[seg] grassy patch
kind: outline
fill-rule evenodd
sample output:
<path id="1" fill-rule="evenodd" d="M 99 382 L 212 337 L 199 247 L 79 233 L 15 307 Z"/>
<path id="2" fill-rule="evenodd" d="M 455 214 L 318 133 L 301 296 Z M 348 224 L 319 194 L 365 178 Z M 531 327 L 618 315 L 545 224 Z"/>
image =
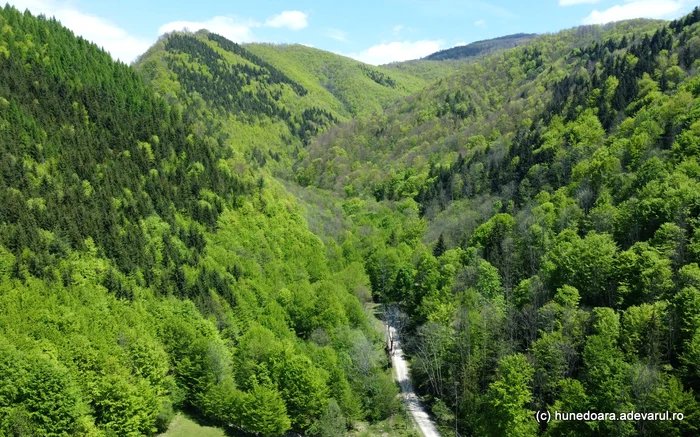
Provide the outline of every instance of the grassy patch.
<path id="1" fill-rule="evenodd" d="M 383 421 L 372 424 L 365 422 L 357 423 L 354 429 L 348 432 L 348 437 L 369 437 L 373 436 L 390 437 L 418 437 L 422 436 L 404 410 Z"/>
<path id="2" fill-rule="evenodd" d="M 202 437 L 225 437 L 226 433 L 222 429 L 218 428 L 199 425 L 186 416 L 181 413 L 178 413 L 173 420 L 165 433 L 159 435 L 159 437 L 189 437 L 193 436 Z"/>

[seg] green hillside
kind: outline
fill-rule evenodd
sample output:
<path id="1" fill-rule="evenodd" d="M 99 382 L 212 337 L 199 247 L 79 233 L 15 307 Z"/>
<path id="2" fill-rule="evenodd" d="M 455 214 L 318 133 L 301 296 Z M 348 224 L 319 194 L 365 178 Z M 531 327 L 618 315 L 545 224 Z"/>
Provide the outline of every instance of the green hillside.
<path id="1" fill-rule="evenodd" d="M 480 135 L 486 138 L 515 131 L 525 119 L 533 119 L 544 109 L 551 95 L 551 87 L 574 69 L 569 59 L 581 47 L 608 39 L 655 31 L 661 24 L 647 20 L 636 20 L 611 26 L 586 26 L 568 30 L 552 35 L 544 35 L 521 47 L 498 53 L 467 65 L 405 98 L 381 113 L 357 118 L 319 136 L 307 149 L 307 157 L 296 164 L 297 180 L 304 185 L 311 183 L 320 187 L 351 190 L 370 189 L 385 181 L 386 176 L 412 168 L 416 178 L 427 174 L 430 164 L 447 164 L 466 152 L 470 138 Z M 372 165 L 359 167 L 355 159 Z"/>
<path id="2" fill-rule="evenodd" d="M 367 277 L 347 244 L 344 253 L 325 244 L 309 231 L 300 206 L 275 179 L 253 168 L 226 143 L 236 126 L 221 130 L 198 115 L 195 101 L 174 100 L 160 88 L 158 94 L 134 70 L 62 27 L 58 22 L 20 13 L 8 6 L 0 11 L 0 163 L 0 434 L 24 436 L 147 436 L 166 429 L 176 410 L 182 410 L 210 424 L 233 425 L 237 431 L 273 437 L 291 429 L 302 432 L 332 414 L 341 430 L 352 420 L 381 420 L 397 412 L 396 389 L 391 382 L 372 317 L 365 309 Z M 224 98 L 216 102 L 244 118 L 267 114 L 274 106 L 259 106 L 266 99 Z M 272 69 L 264 80 L 296 93 L 299 86 Z M 182 86 L 201 87 L 194 79 Z M 239 82 L 218 84 L 236 87 Z"/>
<path id="3" fill-rule="evenodd" d="M 700 422 L 699 391 L 700 292 L 698 287 L 700 192 L 696 138 L 700 26 L 700 10 L 672 23 L 637 20 L 604 27 L 586 26 L 538 38 L 519 47 L 484 58 L 406 98 L 379 114 L 363 117 L 327 130 L 309 145 L 308 156 L 295 166 L 298 183 L 343 193 L 356 208 L 347 216 L 358 221 L 369 197 L 394 211 L 394 222 L 384 221 L 387 238 L 367 254 L 365 264 L 376 298 L 407 313 L 414 380 L 429 402 L 444 434 L 500 436 L 545 435 L 695 435 Z M 616 412 L 664 411 L 672 407 L 685 414 L 684 421 L 554 421 L 540 425 L 532 419 L 535 411 Z M 418 230 L 419 240 L 407 241 Z"/>
<path id="4" fill-rule="evenodd" d="M 208 31 L 167 33 L 130 68 L 49 18 L 0 8 L 0 436 L 99 436 L 210 435 L 339 437 L 345 435 L 406 437 L 416 435 L 389 366 L 380 317 L 394 322 L 410 360 L 413 383 L 444 436 L 696 436 L 700 427 L 700 8 L 676 22 L 637 20 L 564 30 L 466 60 L 421 60 L 376 67 L 302 45 L 237 44 Z M 683 420 L 535 421 L 535 412 L 683 413 Z"/>
<path id="5" fill-rule="evenodd" d="M 194 33 L 175 33 L 162 36 L 156 44 L 136 62 L 136 68 L 156 91 L 167 100 L 182 107 L 203 125 L 202 129 L 225 134 L 227 143 L 240 160 L 270 167 L 278 174 L 286 174 L 292 163 L 310 140 L 329 126 L 357 115 L 378 112 L 402 97 L 421 88 L 425 81 L 412 75 L 371 66 L 337 55 L 301 45 L 250 44 L 242 46 L 213 33 L 201 31 Z"/>
<path id="6" fill-rule="evenodd" d="M 421 59 L 401 62 L 396 62 L 384 65 L 383 67 L 389 70 L 397 70 L 423 79 L 429 84 L 449 75 L 463 68 L 471 60 L 453 60 L 433 61 Z"/>
<path id="7" fill-rule="evenodd" d="M 525 43 L 531 40 L 538 35 L 534 34 L 517 33 L 519 34 L 508 35 L 492 39 L 479 41 L 439 51 L 422 58 L 426 60 L 438 61 L 454 59 L 461 59 L 485 55 L 495 51 L 516 47 Z"/>
<path id="8" fill-rule="evenodd" d="M 377 112 L 389 106 L 399 99 L 419 90 L 426 84 L 424 80 L 409 73 L 389 70 L 383 66 L 375 67 L 343 56 L 297 44 L 292 45 L 248 44 L 246 48 L 305 85 L 319 100 L 328 102 L 344 117 Z"/>

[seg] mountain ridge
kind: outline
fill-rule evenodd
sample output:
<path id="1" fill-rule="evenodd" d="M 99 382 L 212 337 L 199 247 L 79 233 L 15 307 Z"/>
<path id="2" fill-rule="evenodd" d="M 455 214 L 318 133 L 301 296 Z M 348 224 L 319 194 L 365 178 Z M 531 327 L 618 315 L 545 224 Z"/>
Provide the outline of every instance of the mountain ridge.
<path id="1" fill-rule="evenodd" d="M 475 41 L 471 43 L 442 50 L 431 54 L 422 58 L 424 60 L 436 60 L 459 59 L 474 57 L 481 55 L 485 55 L 494 51 L 502 50 L 512 48 L 527 42 L 537 37 L 538 34 L 517 33 L 484 40 Z"/>

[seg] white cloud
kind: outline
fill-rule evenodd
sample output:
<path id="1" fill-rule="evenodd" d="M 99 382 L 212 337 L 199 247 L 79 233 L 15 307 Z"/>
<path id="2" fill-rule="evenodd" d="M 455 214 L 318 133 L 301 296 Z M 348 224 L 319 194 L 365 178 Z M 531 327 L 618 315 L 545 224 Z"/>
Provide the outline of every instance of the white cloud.
<path id="1" fill-rule="evenodd" d="M 394 37 L 398 37 L 403 33 L 415 33 L 419 31 L 419 29 L 417 28 L 411 27 L 407 27 L 403 25 L 397 25 L 392 28 L 392 33 Z"/>
<path id="2" fill-rule="evenodd" d="M 629 0 L 621 5 L 616 5 L 608 9 L 601 11 L 595 10 L 589 15 L 583 19 L 583 24 L 599 24 L 635 18 L 657 18 L 655 19 L 669 18 L 678 13 L 683 9 L 684 0 Z"/>
<path id="3" fill-rule="evenodd" d="M 583 4 L 594 4 L 599 2 L 602 0 L 559 0 L 559 5 L 562 6 L 567 6 Z"/>
<path id="4" fill-rule="evenodd" d="M 444 42 L 440 40 L 421 40 L 413 42 L 409 41 L 384 43 L 373 46 L 359 53 L 349 54 L 347 56 L 372 65 L 378 65 L 420 58 L 428 55 L 440 50 L 443 46 Z"/>
<path id="5" fill-rule="evenodd" d="M 52 0 L 12 0 L 13 6 L 22 11 L 29 9 L 32 14 L 37 15 L 41 14 L 58 19 L 64 26 L 72 30 L 75 34 L 95 43 L 111 53 L 113 57 L 127 63 L 131 62 L 139 55 L 146 51 L 150 45 L 150 41 L 130 35 L 123 29 L 104 19 L 94 15 L 83 13 L 67 2 Z"/>
<path id="6" fill-rule="evenodd" d="M 298 11 L 286 11 L 269 18 L 264 24 L 252 19 L 244 19 L 234 16 L 217 16 L 205 21 L 176 21 L 165 24 L 159 28 L 159 34 L 186 29 L 193 31 L 204 29 L 219 34 L 232 41 L 237 42 L 253 42 L 258 40 L 253 31 L 254 28 L 264 27 L 285 28 L 293 30 L 300 30 L 308 25 L 306 14 Z"/>
<path id="7" fill-rule="evenodd" d="M 484 19 L 482 19 L 475 21 L 474 24 L 477 27 L 484 28 L 486 27 L 486 23 Z"/>
<path id="8" fill-rule="evenodd" d="M 186 29 L 193 31 L 204 29 L 219 34 L 232 41 L 237 42 L 251 42 L 257 40 L 251 29 L 262 25 L 254 20 L 242 20 L 235 17 L 217 16 L 209 20 L 200 22 L 184 21 L 178 21 L 167 23 L 159 28 L 159 34 Z"/>
<path id="9" fill-rule="evenodd" d="M 299 30 L 308 26 L 308 14 L 298 11 L 283 11 L 283 12 L 268 19 L 265 23 L 266 26 L 276 28 L 287 28 L 291 30 Z"/>
<path id="10" fill-rule="evenodd" d="M 347 33 L 341 30 L 332 28 L 328 28 L 325 32 L 326 36 L 327 36 L 333 39 L 343 42 L 349 42 Z"/>

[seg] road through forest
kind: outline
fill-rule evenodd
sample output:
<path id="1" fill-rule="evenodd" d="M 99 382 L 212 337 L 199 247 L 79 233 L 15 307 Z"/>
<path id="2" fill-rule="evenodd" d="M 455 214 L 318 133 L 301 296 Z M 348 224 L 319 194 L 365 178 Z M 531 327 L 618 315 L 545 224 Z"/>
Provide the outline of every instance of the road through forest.
<path id="1" fill-rule="evenodd" d="M 391 356 L 396 378 L 400 385 L 403 399 L 411 415 L 425 437 L 439 437 L 440 435 L 435 425 L 425 410 L 414 390 L 410 378 L 407 364 L 404 358 L 401 341 L 394 328 L 389 326 L 389 331 L 390 335 L 393 340 L 393 352 Z"/>

